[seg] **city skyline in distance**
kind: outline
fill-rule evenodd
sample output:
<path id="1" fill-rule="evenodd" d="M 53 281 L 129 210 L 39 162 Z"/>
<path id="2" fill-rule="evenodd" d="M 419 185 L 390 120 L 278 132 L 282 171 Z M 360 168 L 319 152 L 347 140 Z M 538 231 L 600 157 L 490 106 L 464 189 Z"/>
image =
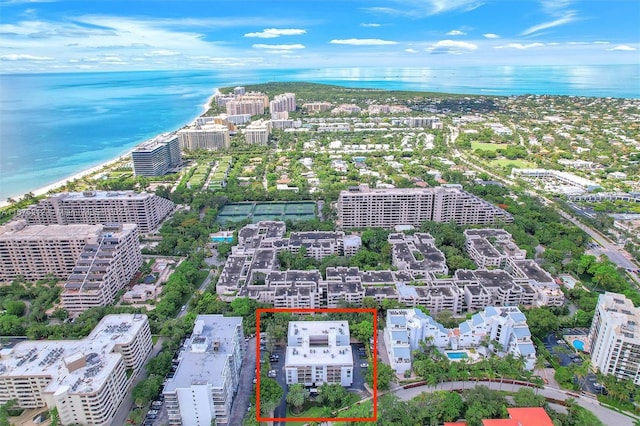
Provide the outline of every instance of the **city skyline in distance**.
<path id="1" fill-rule="evenodd" d="M 629 0 L 599 1 L 547 0 L 457 0 L 303 1 L 277 0 L 272 2 L 223 0 L 213 3 L 202 1 L 106 1 L 6 0 L 0 2 L 3 18 L 0 27 L 4 42 L 0 48 L 0 60 L 4 73 L 41 72 L 152 70 L 177 69 L 226 69 L 403 66 L 409 67 L 628 64 L 640 64 L 640 3 Z"/>

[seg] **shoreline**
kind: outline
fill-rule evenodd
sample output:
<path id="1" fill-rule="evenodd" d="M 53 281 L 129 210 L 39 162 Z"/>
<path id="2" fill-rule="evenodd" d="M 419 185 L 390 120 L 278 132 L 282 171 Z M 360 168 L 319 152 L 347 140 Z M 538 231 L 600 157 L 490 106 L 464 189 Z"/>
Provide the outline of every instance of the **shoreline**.
<path id="1" fill-rule="evenodd" d="M 45 195 L 50 191 L 58 189 L 70 182 L 84 178 L 95 174 L 104 168 L 126 159 L 130 156 L 137 146 L 144 142 L 143 141 L 136 144 L 136 145 L 117 157 L 105 161 L 97 165 L 80 171 L 70 176 L 66 177 L 47 185 L 38 188 L 31 191 L 24 192 L 18 195 L 8 197 L 17 201 L 22 200 L 26 194 L 31 193 L 35 196 Z M 214 88 L 213 93 L 202 106 L 203 111 L 186 125 L 195 122 L 195 119 L 205 114 L 210 109 L 210 105 L 216 95 L 220 93 L 218 88 Z M 0 208 L 4 208 L 12 205 L 5 200 L 0 200 Z M 172 133 L 179 129 L 175 129 L 159 133 L 155 137 L 164 133 Z"/>

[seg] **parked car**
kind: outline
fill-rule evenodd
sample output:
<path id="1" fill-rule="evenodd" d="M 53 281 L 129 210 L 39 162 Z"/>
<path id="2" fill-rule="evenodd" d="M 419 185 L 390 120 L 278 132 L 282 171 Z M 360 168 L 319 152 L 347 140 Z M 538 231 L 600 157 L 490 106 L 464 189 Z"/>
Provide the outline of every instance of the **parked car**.
<path id="1" fill-rule="evenodd" d="M 270 378 L 274 378 L 278 375 L 277 374 L 276 370 L 271 370 L 269 371 L 267 376 Z"/>
<path id="2" fill-rule="evenodd" d="M 368 366 L 368 363 L 361 363 L 360 366 L 362 368 L 368 368 L 369 364 Z"/>

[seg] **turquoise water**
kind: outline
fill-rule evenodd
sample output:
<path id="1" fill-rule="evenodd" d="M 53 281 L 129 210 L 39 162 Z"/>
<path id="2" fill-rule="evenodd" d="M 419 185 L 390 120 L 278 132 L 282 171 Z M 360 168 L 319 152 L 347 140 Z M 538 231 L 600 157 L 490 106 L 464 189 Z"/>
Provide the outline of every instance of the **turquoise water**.
<path id="1" fill-rule="evenodd" d="M 468 358 L 468 354 L 465 352 L 447 352 L 446 354 L 449 359 L 456 360 Z"/>
<path id="2" fill-rule="evenodd" d="M 233 241 L 233 237 L 211 237 L 212 242 L 218 243 L 221 242 L 225 242 L 230 243 Z"/>
<path id="3" fill-rule="evenodd" d="M 306 81 L 355 87 L 496 95 L 539 94 L 627 97 L 640 98 L 640 65 L 617 65 L 611 66 L 545 67 L 371 68 L 334 68 L 303 70 L 265 70 L 165 71 L 0 75 L 0 200 L 34 190 L 124 154 L 137 144 L 162 132 L 175 130 L 190 122 L 203 111 L 203 105 L 215 88 L 275 81 Z"/>
<path id="4" fill-rule="evenodd" d="M 584 351 L 584 343 L 582 340 L 576 339 L 574 340 L 573 340 L 572 344 L 576 350 Z"/>

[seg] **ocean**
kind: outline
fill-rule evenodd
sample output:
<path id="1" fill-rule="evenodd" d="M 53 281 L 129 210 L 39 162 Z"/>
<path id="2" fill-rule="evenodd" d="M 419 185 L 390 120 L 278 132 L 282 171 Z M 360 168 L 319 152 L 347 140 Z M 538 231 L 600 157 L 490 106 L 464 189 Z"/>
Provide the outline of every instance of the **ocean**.
<path id="1" fill-rule="evenodd" d="M 0 75 L 0 201 L 35 190 L 122 155 L 141 142 L 163 132 L 175 130 L 189 123 L 203 111 L 203 106 L 215 88 L 275 81 L 303 81 L 341 85 L 350 87 L 493 95 L 544 94 L 607 97 L 640 98 L 640 65 L 612 65 L 608 66 L 530 66 L 431 68 L 338 68 L 283 70 L 241 70 L 151 71 Z"/>

